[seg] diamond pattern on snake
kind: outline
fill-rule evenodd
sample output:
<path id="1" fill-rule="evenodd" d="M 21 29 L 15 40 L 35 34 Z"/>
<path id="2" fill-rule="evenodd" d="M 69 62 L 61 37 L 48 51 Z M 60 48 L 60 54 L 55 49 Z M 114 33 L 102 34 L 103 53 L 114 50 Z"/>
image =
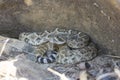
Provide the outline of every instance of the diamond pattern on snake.
<path id="1" fill-rule="evenodd" d="M 89 36 L 86 34 L 82 32 L 75 30 L 69 30 L 56 28 L 54 31 L 36 32 L 24 32 L 19 35 L 19 39 L 29 44 L 30 44 L 36 48 L 35 52 L 34 53 L 36 56 L 36 61 L 39 63 L 52 63 L 54 62 L 64 64 L 72 64 L 74 63 L 87 61 L 93 59 L 97 54 L 97 50 L 95 44 L 91 41 Z"/>

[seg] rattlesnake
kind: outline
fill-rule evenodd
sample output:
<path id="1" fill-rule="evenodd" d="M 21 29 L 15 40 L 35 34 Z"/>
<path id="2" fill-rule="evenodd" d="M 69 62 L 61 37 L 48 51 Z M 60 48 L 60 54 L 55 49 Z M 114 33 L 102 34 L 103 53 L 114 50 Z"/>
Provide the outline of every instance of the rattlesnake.
<path id="1" fill-rule="evenodd" d="M 95 44 L 91 41 L 89 36 L 86 34 L 82 32 L 75 30 L 69 30 L 56 28 L 54 31 L 36 32 L 24 32 L 19 35 L 19 39 L 26 42 L 30 44 L 36 48 L 35 53 L 37 53 L 37 55 L 35 54 L 37 57 L 37 62 L 42 63 L 50 63 L 55 62 L 64 64 L 69 63 L 67 64 L 74 63 L 84 61 L 90 60 L 96 56 L 97 54 L 97 50 Z"/>

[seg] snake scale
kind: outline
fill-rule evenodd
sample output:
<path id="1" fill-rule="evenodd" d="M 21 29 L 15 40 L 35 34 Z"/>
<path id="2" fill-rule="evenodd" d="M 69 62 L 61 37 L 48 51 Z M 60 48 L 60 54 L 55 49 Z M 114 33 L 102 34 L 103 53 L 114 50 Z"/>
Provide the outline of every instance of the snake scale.
<path id="1" fill-rule="evenodd" d="M 19 38 L 20 40 L 25 42 L 28 43 L 36 48 L 35 52 L 34 53 L 36 56 L 36 61 L 39 63 L 53 63 L 53 62 L 65 64 L 70 64 L 79 62 L 86 61 L 93 59 L 97 54 L 97 49 L 94 43 L 91 41 L 89 36 L 85 33 L 75 30 L 71 30 L 56 28 L 56 29 L 52 31 L 36 32 L 24 32 L 19 35 Z"/>

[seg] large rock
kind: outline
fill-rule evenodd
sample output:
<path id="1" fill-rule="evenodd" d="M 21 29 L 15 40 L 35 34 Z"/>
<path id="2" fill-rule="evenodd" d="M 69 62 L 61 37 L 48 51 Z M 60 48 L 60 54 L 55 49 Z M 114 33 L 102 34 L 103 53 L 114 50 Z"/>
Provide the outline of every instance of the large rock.
<path id="1" fill-rule="evenodd" d="M 120 47 L 119 43 L 120 39 L 120 24 L 119 26 L 120 20 L 120 10 L 119 5 L 120 7 L 120 1 L 118 0 L 74 0 L 59 0 L 61 1 L 55 0 L 19 0 L 21 1 L 15 0 L 1 0 L 0 3 L 0 20 L 0 34 L 4 34 L 11 37 L 18 37 L 19 33 L 25 31 L 38 31 L 49 30 L 53 29 L 57 27 L 70 29 L 74 29 L 79 30 L 85 32 L 90 35 L 95 42 L 105 51 L 110 54 L 113 54 L 120 55 Z"/>
<path id="2" fill-rule="evenodd" d="M 4 79 L 11 80 L 55 80 L 53 77 L 54 77 L 51 73 L 47 71 L 47 69 L 46 65 L 40 65 L 33 62 L 27 59 L 26 58 L 24 55 L 18 55 L 20 56 L 16 57 L 16 59 L 5 61 L 0 62 L 0 80 L 6 80 Z M 59 79 L 55 79 L 57 80 Z"/>
<path id="3" fill-rule="evenodd" d="M 22 41 L 15 39 L 6 37 L 0 36 L 0 59 L 4 60 L 7 59 L 16 57 L 16 56 L 21 54 L 22 53 L 26 53 L 24 54 L 28 55 L 28 57 L 29 59 L 34 58 L 34 62 L 36 60 L 34 55 L 32 54 L 34 54 L 34 50 L 36 49 L 32 48 L 34 47 Z"/>

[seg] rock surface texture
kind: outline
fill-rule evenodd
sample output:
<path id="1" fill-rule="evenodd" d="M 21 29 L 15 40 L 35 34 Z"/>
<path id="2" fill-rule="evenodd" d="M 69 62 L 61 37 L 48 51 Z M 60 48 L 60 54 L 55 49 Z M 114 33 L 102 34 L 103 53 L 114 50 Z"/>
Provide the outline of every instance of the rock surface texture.
<path id="1" fill-rule="evenodd" d="M 117 72 L 113 69 L 117 67 L 116 66 L 120 69 L 120 60 L 118 59 L 114 59 L 111 57 L 105 55 L 108 54 L 112 54 L 117 55 L 118 58 L 120 55 L 120 42 L 119 44 L 120 38 L 120 0 L 0 0 L 0 36 L 0 49 L 0 80 L 59 80 L 59 77 L 54 74 L 53 74 L 47 70 L 47 68 L 51 68 L 61 73 L 62 74 L 63 73 L 67 76 L 71 78 L 71 80 L 79 80 L 80 75 L 81 71 L 85 70 L 88 72 L 84 75 L 90 74 L 90 79 L 87 80 L 95 80 L 96 78 L 100 80 L 108 80 L 111 79 L 107 76 L 103 77 L 104 73 L 116 78 L 116 76 L 119 77 L 120 71 L 117 69 L 118 74 L 115 73 Z M 86 33 L 91 37 L 94 42 L 98 44 L 98 48 L 100 48 L 100 50 L 103 55 L 98 56 L 94 59 L 86 63 L 82 63 L 66 65 L 60 64 L 38 64 L 26 58 L 31 58 L 31 56 L 26 56 L 25 53 L 30 52 L 28 53 L 32 53 L 33 48 L 27 44 L 18 40 L 12 38 L 18 38 L 19 34 L 22 32 L 34 32 L 32 31 L 38 32 L 48 30 L 53 30 L 58 27 L 59 28 L 69 29 L 73 29 L 81 31 Z M 3 36 L 7 36 L 8 37 L 3 37 Z M 87 67 L 88 64 L 88 69 Z"/>
<path id="2" fill-rule="evenodd" d="M 27 54 L 31 54 L 31 55 L 31 57 L 34 52 L 34 48 L 30 45 L 22 41 L 15 39 L 6 37 L 0 36 L 0 59 L 3 60 L 11 58 L 15 57 L 13 58 L 17 57 L 15 56 L 22 54 L 20 53 L 24 53 L 28 55 L 29 57 L 30 55 Z"/>
<path id="3" fill-rule="evenodd" d="M 106 49 L 102 51 L 109 53 L 107 54 L 112 54 L 119 55 L 120 49 L 119 40 L 120 42 L 120 7 L 119 9 L 120 4 L 120 0 L 74 0 L 59 0 L 61 1 L 55 0 L 9 0 L 0 0 L 0 34 L 6 36 L 13 37 L 17 38 L 20 33 L 26 31 L 32 32 L 33 31 L 38 31 L 36 32 L 47 30 L 51 30 L 56 28 L 57 27 L 61 28 L 74 29 L 85 32 L 85 33 L 89 34 L 96 43 L 98 43 L 99 46 L 104 49 Z"/>

